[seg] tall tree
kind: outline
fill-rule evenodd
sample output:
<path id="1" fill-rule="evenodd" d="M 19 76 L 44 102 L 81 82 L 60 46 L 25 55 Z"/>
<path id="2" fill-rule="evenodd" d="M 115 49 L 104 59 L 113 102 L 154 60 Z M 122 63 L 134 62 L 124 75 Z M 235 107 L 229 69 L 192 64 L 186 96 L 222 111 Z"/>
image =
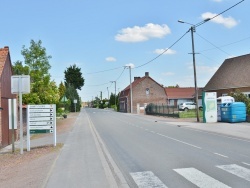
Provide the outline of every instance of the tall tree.
<path id="1" fill-rule="evenodd" d="M 25 62 L 25 64 L 29 67 L 31 80 L 32 83 L 35 82 L 42 80 L 45 77 L 50 77 L 49 72 L 49 70 L 51 67 L 49 63 L 49 58 L 50 60 L 51 56 L 47 56 L 46 52 L 46 48 L 42 47 L 42 42 L 40 39 L 37 43 L 33 40 L 31 40 L 29 48 L 25 48 L 25 46 L 23 46 L 21 53 L 23 55 Z"/>
<path id="2" fill-rule="evenodd" d="M 42 41 L 35 42 L 34 40 L 31 40 L 29 49 L 24 46 L 21 52 L 22 56 L 23 54 L 25 66 L 23 66 L 21 61 L 17 61 L 13 67 L 14 73 L 19 74 L 26 74 L 30 75 L 31 81 L 31 93 L 23 95 L 23 104 L 55 104 L 59 102 L 59 92 L 57 87 L 54 81 L 50 81 L 49 70 L 51 67 L 48 60 L 52 57 L 46 55 L 46 49 L 42 45 Z"/>
<path id="3" fill-rule="evenodd" d="M 65 95 L 66 86 L 65 88 L 65 86 L 62 81 L 59 85 L 58 91 L 59 89 L 60 99 Z"/>
<path id="4" fill-rule="evenodd" d="M 23 66 L 22 61 L 19 60 L 15 62 L 14 61 L 13 72 L 15 75 L 29 75 L 29 67 L 27 66 Z"/>
<path id="5" fill-rule="evenodd" d="M 67 68 L 68 69 L 64 71 L 65 75 L 65 83 L 66 87 L 69 85 L 71 85 L 76 89 L 82 90 L 81 89 L 84 84 L 84 78 L 82 77 L 81 68 L 78 68 L 74 63 L 74 65 Z"/>

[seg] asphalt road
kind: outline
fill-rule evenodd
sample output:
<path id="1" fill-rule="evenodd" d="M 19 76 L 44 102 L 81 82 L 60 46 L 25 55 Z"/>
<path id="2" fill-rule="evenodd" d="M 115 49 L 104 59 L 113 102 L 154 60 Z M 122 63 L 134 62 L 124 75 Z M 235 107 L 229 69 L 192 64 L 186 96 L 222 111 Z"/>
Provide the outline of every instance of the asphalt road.
<path id="1" fill-rule="evenodd" d="M 226 136 L 213 134 L 206 132 L 190 129 L 186 126 L 175 126 L 162 121 L 158 121 L 151 117 L 141 116 L 123 113 L 119 113 L 108 110 L 92 109 L 85 109 L 94 126 L 98 132 L 115 162 L 123 174 L 130 187 L 141 187 L 145 188 L 154 187 L 184 188 L 201 187 L 207 188 L 222 187 L 231 187 L 250 188 L 250 141 Z"/>

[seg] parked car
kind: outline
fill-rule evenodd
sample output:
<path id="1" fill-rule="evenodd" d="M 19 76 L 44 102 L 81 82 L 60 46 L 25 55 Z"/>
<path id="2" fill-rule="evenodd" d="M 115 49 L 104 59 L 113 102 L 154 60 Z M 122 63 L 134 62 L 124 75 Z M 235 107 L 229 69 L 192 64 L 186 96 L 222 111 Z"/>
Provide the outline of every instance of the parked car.
<path id="1" fill-rule="evenodd" d="M 194 109 L 196 109 L 196 103 L 192 102 L 183 102 L 185 103 L 180 103 L 178 107 L 179 110 L 182 111 L 186 111 Z M 199 106 L 199 109 L 202 110 L 202 106 Z"/>

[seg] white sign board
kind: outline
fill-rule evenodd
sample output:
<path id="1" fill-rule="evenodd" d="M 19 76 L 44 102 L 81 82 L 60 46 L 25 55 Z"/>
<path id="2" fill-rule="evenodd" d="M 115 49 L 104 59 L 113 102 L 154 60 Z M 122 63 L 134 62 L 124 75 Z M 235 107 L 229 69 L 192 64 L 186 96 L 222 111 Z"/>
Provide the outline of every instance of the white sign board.
<path id="1" fill-rule="evenodd" d="M 203 108 L 204 112 L 204 121 L 205 123 L 212 122 L 217 122 L 217 93 L 215 92 L 205 92 L 204 97 L 204 104 Z"/>
<path id="2" fill-rule="evenodd" d="M 15 76 L 11 76 L 11 92 L 12 94 L 25 93 L 30 93 L 30 76 L 28 75 L 13 75 Z"/>
<path id="3" fill-rule="evenodd" d="M 9 129 L 12 129 L 12 123 L 14 123 L 14 130 L 15 129 L 17 129 L 17 110 L 16 99 L 12 99 L 8 99 L 8 105 L 9 109 L 8 107 L 9 115 Z M 13 109 L 12 107 L 12 103 L 11 101 L 13 100 Z M 14 122 L 12 120 L 12 114 L 13 116 Z"/>
<path id="4" fill-rule="evenodd" d="M 54 146 L 56 146 L 56 105 L 54 104 L 49 104 L 47 105 L 28 105 L 27 110 L 27 124 L 28 122 L 27 131 L 27 149 L 29 152 L 30 148 L 30 134 L 35 134 L 35 133 L 39 134 L 44 133 L 54 133 Z"/>

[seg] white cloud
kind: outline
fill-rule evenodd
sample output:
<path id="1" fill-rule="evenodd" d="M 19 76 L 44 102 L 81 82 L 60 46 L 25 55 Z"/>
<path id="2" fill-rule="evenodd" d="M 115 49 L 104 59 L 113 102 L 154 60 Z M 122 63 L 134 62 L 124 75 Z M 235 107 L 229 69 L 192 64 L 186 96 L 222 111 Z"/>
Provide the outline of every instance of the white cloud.
<path id="1" fill-rule="evenodd" d="M 124 28 L 118 32 L 120 33 L 115 36 L 115 40 L 123 42 L 140 42 L 149 40 L 151 38 L 162 38 L 166 35 L 171 33 L 171 32 L 168 26 L 164 24 L 162 25 L 155 24 L 151 23 L 149 23 L 142 27 L 138 26 L 135 26 L 131 28 Z"/>
<path id="2" fill-rule="evenodd" d="M 111 62 L 115 62 L 116 60 L 116 58 L 112 57 L 109 57 L 105 58 L 106 61 Z"/>
<path id="3" fill-rule="evenodd" d="M 132 69 L 133 68 L 136 66 L 134 64 L 130 63 L 128 64 L 124 65 L 128 67 L 129 65 Z"/>
<path id="4" fill-rule="evenodd" d="M 231 28 L 237 25 L 238 23 L 235 19 L 229 16 L 228 17 L 224 17 L 221 15 L 218 16 L 213 19 L 211 19 L 211 22 L 218 23 L 216 24 L 221 24 L 228 28 Z M 207 13 L 203 13 L 201 16 L 203 20 L 207 19 L 208 18 L 212 18 L 218 14 L 216 14 L 209 12 L 205 12 Z"/>
<path id="5" fill-rule="evenodd" d="M 175 73 L 171 72 L 166 72 L 161 74 L 164 76 L 171 76 L 175 75 Z"/>
<path id="6" fill-rule="evenodd" d="M 196 65 L 196 70 L 197 74 L 213 74 L 217 71 L 219 67 L 215 66 L 211 66 L 210 68 L 210 66 L 206 66 L 198 65 L 197 67 Z M 192 69 L 193 71 L 193 64 L 189 64 L 188 69 Z"/>
<path id="7" fill-rule="evenodd" d="M 164 52 L 166 49 L 157 49 L 153 52 L 157 54 L 162 54 L 163 53 L 163 51 L 165 55 L 169 55 L 176 54 L 176 51 L 175 51 L 171 49 L 169 49 L 165 52 Z"/>

